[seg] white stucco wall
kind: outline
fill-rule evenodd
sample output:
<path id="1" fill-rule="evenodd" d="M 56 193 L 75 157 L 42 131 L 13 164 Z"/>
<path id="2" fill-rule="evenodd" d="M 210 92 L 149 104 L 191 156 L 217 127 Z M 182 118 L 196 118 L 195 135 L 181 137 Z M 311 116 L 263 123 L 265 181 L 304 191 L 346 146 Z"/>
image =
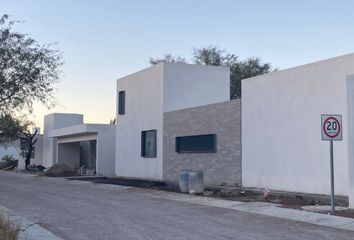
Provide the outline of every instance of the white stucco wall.
<path id="1" fill-rule="evenodd" d="M 80 142 L 72 142 L 62 143 L 58 142 L 57 149 L 57 162 L 61 164 L 64 164 L 77 171 L 80 167 Z"/>
<path id="2" fill-rule="evenodd" d="M 98 132 L 97 137 L 96 154 L 97 158 L 96 165 L 96 170 L 98 175 L 102 175 L 111 176 L 115 175 L 115 151 L 116 143 L 115 145 L 116 135 L 116 130 L 115 125 L 111 125 L 100 129 Z"/>
<path id="3" fill-rule="evenodd" d="M 20 143 L 19 141 L 12 141 L 14 142 L 5 143 L 0 145 L 0 162 L 4 156 L 8 155 L 13 157 L 15 159 L 20 161 L 18 162 L 22 161 L 22 158 L 20 154 L 21 154 Z"/>
<path id="4" fill-rule="evenodd" d="M 163 64 L 159 64 L 154 66 L 117 80 L 117 108 L 118 106 L 118 91 L 125 91 L 125 115 L 118 115 L 118 108 L 117 111 L 117 123 L 116 146 L 116 174 L 119 176 L 143 178 L 162 179 L 162 150 L 163 118 Z M 157 154 L 156 158 L 147 158 L 141 157 L 141 131 L 146 130 L 157 130 Z"/>
<path id="5" fill-rule="evenodd" d="M 334 143 L 335 189 L 335 194 L 348 196 L 349 191 L 348 176 L 348 135 L 347 86 L 346 81 L 347 75 L 354 73 L 354 53 L 339 57 L 247 79 L 242 81 L 242 182 L 244 187 L 256 187 L 280 190 L 324 194 L 330 194 L 329 147 L 329 142 L 321 140 L 321 114 L 327 113 L 343 115 L 343 141 Z"/>
<path id="6" fill-rule="evenodd" d="M 31 164 L 39 165 L 43 165 L 43 154 L 44 136 L 41 134 L 36 136 L 37 140 L 37 141 L 34 146 L 35 148 L 34 154 L 35 152 L 34 158 L 31 158 Z"/>
<path id="7" fill-rule="evenodd" d="M 49 167 L 53 165 L 56 158 L 56 144 L 57 146 L 56 139 L 49 138 L 48 134 L 51 130 L 84 123 L 83 122 L 83 115 L 79 114 L 52 113 L 54 114 L 49 114 L 44 116 L 44 126 L 43 153 L 43 164 L 45 167 Z"/>
<path id="8" fill-rule="evenodd" d="M 347 143 L 348 147 L 348 173 L 349 185 L 348 183 L 349 189 L 349 206 L 354 209 L 354 146 L 354 93 L 354 75 L 349 75 L 347 78 L 347 86 L 348 102 L 347 106 L 348 112 L 348 118 L 347 116 L 348 122 L 348 139 Z"/>
<path id="9" fill-rule="evenodd" d="M 176 63 L 164 63 L 164 80 L 163 87 L 164 93 L 164 112 L 174 111 L 177 110 L 194 107 L 226 101 L 230 100 L 230 71 L 228 67 L 216 66 L 208 66 L 192 64 Z"/>

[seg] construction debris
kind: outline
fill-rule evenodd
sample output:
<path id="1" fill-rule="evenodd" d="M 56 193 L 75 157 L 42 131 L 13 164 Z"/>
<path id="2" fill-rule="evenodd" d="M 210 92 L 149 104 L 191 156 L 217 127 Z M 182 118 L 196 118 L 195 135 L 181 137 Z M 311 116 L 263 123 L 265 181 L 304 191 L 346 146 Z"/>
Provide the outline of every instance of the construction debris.
<path id="1" fill-rule="evenodd" d="M 85 176 L 94 176 L 96 174 L 96 170 L 94 169 L 89 168 L 84 165 L 80 167 L 79 171 L 78 171 L 80 175 Z"/>
<path id="2" fill-rule="evenodd" d="M 54 164 L 54 165 L 46 170 L 42 173 L 41 172 L 40 176 L 55 177 L 61 177 L 78 176 L 79 174 L 79 173 L 73 169 L 68 166 L 64 164 Z"/>
<path id="3" fill-rule="evenodd" d="M 27 172 L 31 173 L 35 173 L 42 172 L 45 170 L 45 167 L 41 165 L 37 165 L 33 164 L 31 165 L 30 165 L 26 168 Z"/>

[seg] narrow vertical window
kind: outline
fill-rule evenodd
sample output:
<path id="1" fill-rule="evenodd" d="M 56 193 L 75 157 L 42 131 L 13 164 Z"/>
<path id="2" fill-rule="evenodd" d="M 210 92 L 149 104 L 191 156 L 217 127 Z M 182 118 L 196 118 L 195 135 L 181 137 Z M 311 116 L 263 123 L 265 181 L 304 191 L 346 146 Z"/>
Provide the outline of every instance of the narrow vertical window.
<path id="1" fill-rule="evenodd" d="M 150 130 L 148 131 L 142 131 L 141 134 L 141 155 L 142 157 L 146 157 L 155 158 L 156 156 L 156 130 Z"/>
<path id="2" fill-rule="evenodd" d="M 119 100 L 118 105 L 119 103 L 118 107 L 119 105 L 118 110 L 118 114 L 120 115 L 124 115 L 125 113 L 125 91 L 120 91 L 119 93 L 118 102 Z"/>

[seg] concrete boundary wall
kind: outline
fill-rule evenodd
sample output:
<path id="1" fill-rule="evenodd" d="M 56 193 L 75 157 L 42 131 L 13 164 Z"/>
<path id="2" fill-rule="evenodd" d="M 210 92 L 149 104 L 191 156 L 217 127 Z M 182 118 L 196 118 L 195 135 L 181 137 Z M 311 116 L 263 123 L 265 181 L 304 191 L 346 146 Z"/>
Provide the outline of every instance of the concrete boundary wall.
<path id="1" fill-rule="evenodd" d="M 252 187 L 287 191 L 322 194 L 330 195 L 330 172 L 329 141 L 321 141 L 321 114 L 339 114 L 343 116 L 343 141 L 334 142 L 335 195 L 347 196 L 353 192 L 353 182 L 348 175 L 348 171 L 353 172 L 353 159 L 349 158 L 353 148 L 350 138 L 351 126 L 354 120 L 349 110 L 353 104 L 348 105 L 349 98 L 348 93 L 347 76 L 354 73 L 354 54 L 346 55 L 276 72 L 248 79 L 242 80 L 242 155 L 243 159 L 242 170 L 242 182 L 245 187 Z"/>

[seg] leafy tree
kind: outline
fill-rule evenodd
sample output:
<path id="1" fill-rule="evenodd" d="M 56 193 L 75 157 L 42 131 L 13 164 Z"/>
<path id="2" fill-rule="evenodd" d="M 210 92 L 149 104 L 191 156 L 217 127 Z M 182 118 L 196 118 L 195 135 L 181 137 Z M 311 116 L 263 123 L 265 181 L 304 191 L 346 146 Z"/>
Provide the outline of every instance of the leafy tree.
<path id="1" fill-rule="evenodd" d="M 13 30 L 14 25 L 20 21 L 9 20 L 8 15 L 3 15 L 0 19 L 0 114 L 19 112 L 25 110 L 31 113 L 33 102 L 38 101 L 49 107 L 56 102 L 52 95 L 54 91 L 53 85 L 59 78 L 61 72 L 58 68 L 63 64 L 60 52 L 51 49 L 52 44 L 41 45 L 35 40 L 30 37 L 26 34 L 20 33 Z"/>
<path id="2" fill-rule="evenodd" d="M 0 143 L 5 143 L 13 141 L 17 139 L 18 139 L 19 127 L 19 121 L 11 116 L 10 114 L 3 114 L 0 118 Z"/>
<path id="3" fill-rule="evenodd" d="M 242 93 L 241 92 L 241 80 L 244 79 L 260 75 L 271 72 L 272 71 L 276 71 L 276 69 L 272 69 L 271 65 L 268 63 L 262 63 L 261 59 L 256 57 L 252 57 L 242 61 L 236 62 L 232 64 L 228 65 L 226 65 L 230 67 L 230 98 L 233 99 L 241 98 Z"/>
<path id="4" fill-rule="evenodd" d="M 177 62 L 184 63 L 186 62 L 185 58 L 184 58 L 180 56 L 175 57 L 170 54 L 165 54 L 163 58 L 150 58 L 149 63 L 152 65 L 158 64 L 158 63 L 162 62 L 179 63 Z"/>
<path id="5" fill-rule="evenodd" d="M 232 54 L 228 54 L 225 50 L 222 50 L 215 46 L 208 46 L 210 47 L 194 48 L 193 51 L 193 55 L 192 59 L 195 64 L 206 65 L 218 66 L 222 65 L 226 65 L 227 61 L 232 62 L 234 62 L 230 60 L 237 60 L 237 57 Z"/>
<path id="6" fill-rule="evenodd" d="M 34 145 L 37 141 L 35 137 L 38 132 L 32 133 L 27 129 L 34 124 L 17 117 L 21 113 L 32 113 L 32 107 L 34 102 L 40 102 L 48 107 L 52 106 L 56 103 L 53 96 L 54 90 L 53 84 L 57 82 L 61 74 L 60 67 L 63 63 L 61 59 L 61 52 L 51 49 L 52 44 L 40 45 L 37 41 L 25 34 L 17 32 L 13 28 L 18 21 L 9 19 L 8 15 L 3 15 L 0 19 L 0 142 L 7 142 L 15 140 L 20 137 L 26 139 L 28 146 L 28 150 L 26 156 L 26 167 L 30 164 L 30 160 Z"/>
<path id="7" fill-rule="evenodd" d="M 234 99 L 241 98 L 241 80 L 247 78 L 267 73 L 273 71 L 275 71 L 269 63 L 262 63 L 261 59 L 257 57 L 252 57 L 245 60 L 240 60 L 236 54 L 229 53 L 225 50 L 221 49 L 216 46 L 207 46 L 209 47 L 194 48 L 192 54 L 192 63 L 203 65 L 221 66 L 226 66 L 230 67 L 230 99 Z M 173 55 L 168 54 L 163 58 L 158 61 L 151 61 L 152 58 L 150 58 L 150 64 L 155 64 L 162 61 L 167 62 L 175 62 L 176 57 L 171 56 Z"/>

